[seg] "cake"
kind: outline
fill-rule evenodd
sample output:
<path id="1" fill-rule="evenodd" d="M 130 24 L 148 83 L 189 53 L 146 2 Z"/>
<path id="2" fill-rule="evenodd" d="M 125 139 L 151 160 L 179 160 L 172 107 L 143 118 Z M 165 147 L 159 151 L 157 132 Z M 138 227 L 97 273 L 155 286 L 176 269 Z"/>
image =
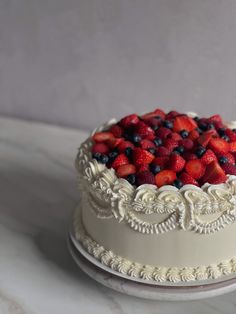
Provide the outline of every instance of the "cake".
<path id="1" fill-rule="evenodd" d="M 74 232 L 76 240 L 91 257 L 118 274 L 127 278 L 166 285 L 173 284 L 205 283 L 225 279 L 236 274 L 236 156 L 236 137 L 235 122 L 225 123 L 218 114 L 203 119 L 192 113 L 182 114 L 176 111 L 164 112 L 161 108 L 140 116 L 132 114 L 117 121 L 113 119 L 95 130 L 92 134 L 80 147 L 75 163 L 78 172 L 81 203 L 74 217 Z"/>

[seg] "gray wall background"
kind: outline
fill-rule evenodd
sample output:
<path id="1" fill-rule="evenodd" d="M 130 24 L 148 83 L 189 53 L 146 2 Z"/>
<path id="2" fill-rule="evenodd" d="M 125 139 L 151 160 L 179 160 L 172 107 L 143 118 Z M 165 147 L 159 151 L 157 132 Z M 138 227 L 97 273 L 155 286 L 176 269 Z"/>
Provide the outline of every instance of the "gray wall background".
<path id="1" fill-rule="evenodd" d="M 231 0 L 78 0 L 0 0 L 0 114 L 8 115 L 86 129 L 90 129 L 114 116 L 120 117 L 127 113 L 147 111 L 158 106 L 196 111 L 208 115 L 212 112 L 221 113 L 227 119 L 236 118 L 236 1 Z"/>

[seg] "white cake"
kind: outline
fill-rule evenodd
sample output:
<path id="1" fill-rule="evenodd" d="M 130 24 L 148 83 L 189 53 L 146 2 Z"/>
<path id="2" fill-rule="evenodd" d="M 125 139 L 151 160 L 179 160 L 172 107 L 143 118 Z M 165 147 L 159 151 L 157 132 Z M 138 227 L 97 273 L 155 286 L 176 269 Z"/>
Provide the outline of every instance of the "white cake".
<path id="1" fill-rule="evenodd" d="M 94 141 L 90 136 L 80 147 L 75 163 L 79 178 L 79 188 L 81 195 L 80 211 L 75 212 L 74 227 L 76 239 L 81 243 L 85 250 L 99 261 L 117 272 L 133 278 L 137 278 L 159 282 L 166 284 L 173 283 L 205 281 L 211 279 L 223 278 L 236 272 L 236 176 L 227 174 L 226 182 L 219 184 L 213 184 L 205 183 L 200 187 L 190 184 L 185 184 L 179 189 L 171 185 L 165 185 L 160 188 L 152 184 L 143 184 L 137 187 L 131 184 L 124 178 L 118 178 L 115 170 L 100 163 L 92 157 L 91 151 Z M 113 120 L 94 131 L 93 134 L 106 129 L 117 122 Z"/>

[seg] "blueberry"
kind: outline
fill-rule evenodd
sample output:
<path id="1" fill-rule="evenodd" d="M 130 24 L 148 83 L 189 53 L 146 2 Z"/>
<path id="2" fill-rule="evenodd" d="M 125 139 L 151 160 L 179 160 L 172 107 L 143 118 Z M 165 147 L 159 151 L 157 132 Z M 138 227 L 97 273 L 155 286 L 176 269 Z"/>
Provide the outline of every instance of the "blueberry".
<path id="1" fill-rule="evenodd" d="M 131 141 L 136 144 L 137 142 L 138 144 L 141 140 L 141 137 L 137 134 L 133 134 L 131 137 Z"/>
<path id="2" fill-rule="evenodd" d="M 203 130 L 199 128 L 196 128 L 196 131 L 201 135 L 203 132 Z"/>
<path id="3" fill-rule="evenodd" d="M 173 127 L 173 123 L 171 121 L 167 120 L 166 119 L 163 123 L 163 126 L 169 129 L 172 129 Z"/>
<path id="4" fill-rule="evenodd" d="M 221 138 L 228 142 L 230 141 L 230 139 L 227 135 L 223 135 L 222 137 L 221 135 Z"/>
<path id="5" fill-rule="evenodd" d="M 159 125 L 152 125 L 151 128 L 155 131 L 157 131 L 159 127 L 157 126 Z"/>
<path id="6" fill-rule="evenodd" d="M 184 130 L 183 129 L 180 133 L 180 134 L 182 137 L 183 138 L 187 138 L 189 134 L 188 131 Z"/>
<path id="7" fill-rule="evenodd" d="M 235 128 L 231 130 L 234 131 L 232 132 L 236 133 L 236 129 Z"/>
<path id="8" fill-rule="evenodd" d="M 130 157 L 132 155 L 133 149 L 131 147 L 127 147 L 124 152 L 127 157 Z"/>
<path id="9" fill-rule="evenodd" d="M 106 164 L 109 160 L 108 156 L 104 154 L 101 154 L 101 155 L 98 161 L 103 164 Z"/>
<path id="10" fill-rule="evenodd" d="M 92 157 L 98 161 L 99 161 L 100 157 L 101 157 L 101 153 L 97 152 L 95 153 L 94 154 L 93 152 Z"/>
<path id="11" fill-rule="evenodd" d="M 196 154 L 198 158 L 202 157 L 206 150 L 203 146 L 200 146 L 196 148 L 195 153 Z"/>
<path id="12" fill-rule="evenodd" d="M 228 163 L 228 161 L 229 161 L 227 157 L 223 156 L 219 158 L 219 163 L 222 165 Z"/>
<path id="13" fill-rule="evenodd" d="M 178 154 L 182 154 L 184 151 L 185 150 L 183 146 L 179 146 L 175 148 L 174 151 L 175 152 L 180 153 Z"/>
<path id="14" fill-rule="evenodd" d="M 218 129 L 218 133 L 220 136 L 224 136 L 225 134 L 225 128 L 220 128 Z"/>
<path id="15" fill-rule="evenodd" d="M 136 180 L 135 174 L 131 174 L 127 176 L 126 179 L 130 184 L 134 185 Z"/>
<path id="16" fill-rule="evenodd" d="M 156 149 L 154 148 L 149 148 L 148 150 L 151 154 L 155 155 Z"/>
<path id="17" fill-rule="evenodd" d="M 206 131 L 207 129 L 207 123 L 202 122 L 201 121 L 198 125 L 201 130 Z"/>
<path id="18" fill-rule="evenodd" d="M 174 180 L 173 184 L 176 188 L 180 189 L 183 185 L 182 181 L 178 180 L 180 179 L 175 179 L 177 180 Z"/>
<path id="19" fill-rule="evenodd" d="M 193 119 L 197 122 L 198 122 L 200 118 L 197 116 L 196 115 Z"/>
<path id="20" fill-rule="evenodd" d="M 160 172 L 161 170 L 160 166 L 156 164 L 150 164 L 150 169 L 151 171 L 154 175 Z"/>
<path id="21" fill-rule="evenodd" d="M 159 138 L 155 138 L 153 141 L 156 146 L 158 146 L 162 145 L 162 140 Z"/>
<path id="22" fill-rule="evenodd" d="M 215 128 L 214 124 L 213 123 L 209 123 L 207 126 L 207 129 L 210 130 Z"/>
<path id="23" fill-rule="evenodd" d="M 112 161 L 118 156 L 118 152 L 117 151 L 114 151 L 110 152 L 108 156 L 110 161 Z"/>

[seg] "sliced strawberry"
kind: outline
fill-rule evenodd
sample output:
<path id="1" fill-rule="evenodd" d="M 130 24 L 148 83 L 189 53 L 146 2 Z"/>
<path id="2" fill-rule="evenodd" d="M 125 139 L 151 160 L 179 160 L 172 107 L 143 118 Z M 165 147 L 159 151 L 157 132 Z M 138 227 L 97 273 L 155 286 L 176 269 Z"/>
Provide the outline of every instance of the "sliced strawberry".
<path id="1" fill-rule="evenodd" d="M 174 124 L 173 129 L 175 132 L 179 132 L 183 130 L 187 130 L 189 132 L 196 128 L 197 128 L 197 123 L 192 118 L 187 116 L 188 115 L 183 115 L 181 116 L 177 116 L 174 121 Z"/>
<path id="2" fill-rule="evenodd" d="M 185 165 L 185 161 L 180 155 L 176 154 L 172 154 L 170 157 L 168 164 L 168 167 L 169 169 L 174 171 L 175 172 L 179 172 L 183 169 Z"/>
<path id="3" fill-rule="evenodd" d="M 232 132 L 232 129 L 227 128 L 225 131 L 225 134 L 231 139 L 229 140 L 233 142 L 236 141 L 236 134 L 233 130 Z"/>
<path id="4" fill-rule="evenodd" d="M 214 122 L 218 123 L 222 123 L 222 119 L 220 115 L 218 114 L 216 114 L 207 119 L 207 121 L 211 123 L 216 123 Z"/>
<path id="5" fill-rule="evenodd" d="M 136 182 L 138 186 L 142 185 L 143 184 L 151 184 L 155 185 L 155 178 L 153 174 L 151 173 L 153 172 L 147 171 L 141 171 L 143 172 L 138 172 L 136 176 Z"/>
<path id="6" fill-rule="evenodd" d="M 127 128 L 131 126 L 135 125 L 140 121 L 137 115 L 136 114 L 133 114 L 129 115 L 125 117 L 120 120 L 120 124 L 122 127 Z"/>
<path id="7" fill-rule="evenodd" d="M 108 140 L 107 139 L 106 144 L 112 149 L 116 148 L 119 144 L 123 142 L 123 139 L 121 138 L 112 138 Z"/>
<path id="8" fill-rule="evenodd" d="M 156 134 L 159 138 L 164 139 L 168 137 L 169 135 L 170 133 L 171 135 L 171 130 L 167 128 L 163 127 L 160 127 L 156 132 Z"/>
<path id="9" fill-rule="evenodd" d="M 200 137 L 198 136 L 200 136 L 198 131 L 196 130 L 192 130 L 189 134 L 188 138 L 194 141 Z"/>
<path id="10" fill-rule="evenodd" d="M 186 172 L 192 177 L 195 179 L 199 179 L 204 175 L 205 171 L 205 167 L 202 162 L 198 159 L 194 160 L 191 160 L 186 163 L 185 168 Z"/>
<path id="11" fill-rule="evenodd" d="M 148 113 L 147 113 L 141 116 L 142 119 L 146 121 L 154 118 L 159 118 L 160 122 L 162 118 L 163 120 L 163 118 L 156 113 L 154 112 L 150 112 Z"/>
<path id="12" fill-rule="evenodd" d="M 157 156 L 161 157 L 170 155 L 170 151 L 165 147 L 164 146 L 160 146 L 157 151 L 156 153 L 156 157 Z"/>
<path id="13" fill-rule="evenodd" d="M 180 113 L 176 111 L 172 111 L 168 112 L 166 116 L 166 120 L 169 120 L 174 118 L 179 115 L 180 115 Z"/>
<path id="14" fill-rule="evenodd" d="M 226 174 L 235 175 L 236 175 L 236 168 L 234 164 L 230 163 L 226 163 L 222 165 L 222 169 L 224 170 Z"/>
<path id="15" fill-rule="evenodd" d="M 164 142 L 164 146 L 169 152 L 170 154 L 174 149 L 175 148 L 178 146 L 178 142 L 172 139 L 168 138 L 167 139 L 166 138 Z"/>
<path id="16" fill-rule="evenodd" d="M 221 128 L 225 128 L 225 124 L 224 126 L 223 122 L 216 122 L 218 121 L 214 122 L 215 129 L 217 130 Z"/>
<path id="17" fill-rule="evenodd" d="M 142 149 L 143 148 L 135 148 L 133 152 L 133 160 L 135 165 L 137 165 L 148 164 L 152 162 L 152 161 L 155 157 L 154 155 L 147 151 Z"/>
<path id="18" fill-rule="evenodd" d="M 228 152 L 230 148 L 229 145 L 230 144 L 223 139 L 221 138 L 212 138 L 209 142 L 209 148 L 210 148 L 217 154 L 223 154 Z"/>
<path id="19" fill-rule="evenodd" d="M 95 143 L 92 148 L 92 153 L 108 154 L 110 150 L 108 146 L 109 145 L 107 145 L 104 143 Z"/>
<path id="20" fill-rule="evenodd" d="M 229 163 L 234 164 L 235 162 L 235 156 L 234 158 L 233 154 L 229 153 L 225 153 L 227 154 L 221 154 L 218 156 L 218 160 L 223 157 L 226 157 L 227 158 Z"/>
<path id="21" fill-rule="evenodd" d="M 166 137 L 172 139 L 178 142 L 178 141 L 182 140 L 182 138 L 180 134 L 176 132 L 172 132 L 174 133 L 171 133 Z"/>
<path id="22" fill-rule="evenodd" d="M 114 135 L 110 132 L 98 132 L 94 134 L 92 138 L 95 142 L 104 142 L 113 138 L 114 138 Z"/>
<path id="23" fill-rule="evenodd" d="M 233 153 L 236 153 L 236 141 L 234 142 L 229 143 L 229 151 Z"/>
<path id="24" fill-rule="evenodd" d="M 186 151 L 187 150 L 191 150 L 193 148 L 194 144 L 192 140 L 188 138 L 184 139 L 182 139 L 179 141 L 179 145 L 184 147 Z"/>
<path id="25" fill-rule="evenodd" d="M 116 169 L 121 166 L 124 165 L 129 164 L 129 160 L 125 154 L 121 154 L 117 156 L 111 165 L 112 168 Z"/>
<path id="26" fill-rule="evenodd" d="M 194 185 L 199 186 L 198 182 L 192 177 L 187 173 L 186 172 L 182 172 L 179 177 L 179 178 L 184 185 L 186 184 L 190 184 Z"/>
<path id="27" fill-rule="evenodd" d="M 136 128 L 136 134 L 142 137 L 142 138 L 146 138 L 153 139 L 155 138 L 155 133 L 153 129 L 145 123 L 142 121 L 141 121 L 136 125 L 135 130 Z"/>
<path id="28" fill-rule="evenodd" d="M 148 150 L 150 148 L 156 148 L 156 145 L 151 141 L 147 139 L 144 139 L 140 141 L 140 147 L 143 149 Z"/>
<path id="29" fill-rule="evenodd" d="M 161 119 L 153 118 L 148 118 L 150 119 L 146 119 L 145 122 L 146 123 L 151 127 L 159 127 L 161 125 L 162 121 Z"/>
<path id="30" fill-rule="evenodd" d="M 198 157 L 196 156 L 197 155 L 188 151 L 187 151 L 185 152 L 184 152 L 182 156 L 183 156 L 183 157 L 186 161 L 191 160 L 198 159 Z"/>
<path id="31" fill-rule="evenodd" d="M 154 112 L 157 116 L 161 117 L 162 120 L 164 120 L 166 115 L 164 111 L 158 108 L 154 110 Z"/>
<path id="32" fill-rule="evenodd" d="M 123 178 L 131 174 L 134 174 L 136 171 L 136 167 L 132 164 L 125 164 L 127 165 L 122 165 L 117 168 L 116 170 L 117 176 Z"/>
<path id="33" fill-rule="evenodd" d="M 213 136 L 216 135 L 216 130 L 209 130 L 205 132 L 197 139 L 197 140 L 200 145 L 204 147 L 206 147 Z"/>
<path id="34" fill-rule="evenodd" d="M 123 130 L 119 125 L 115 124 L 116 125 L 112 125 L 109 131 L 116 137 L 118 138 L 122 137 L 123 131 Z"/>
<path id="35" fill-rule="evenodd" d="M 160 157 L 156 157 L 152 162 L 154 164 L 158 165 L 163 169 L 167 164 L 169 160 L 169 157 L 167 156 L 158 156 Z"/>
<path id="36" fill-rule="evenodd" d="M 125 152 L 126 148 L 130 148 L 129 147 L 133 149 L 134 148 L 134 144 L 133 143 L 129 141 L 125 141 L 123 140 L 118 146 L 118 151 L 121 153 Z"/>
<path id="37" fill-rule="evenodd" d="M 201 162 L 205 165 L 207 165 L 213 161 L 218 159 L 217 158 L 215 154 L 211 149 L 207 149 L 203 156 L 201 158 Z"/>
<path id="38" fill-rule="evenodd" d="M 224 171 L 221 167 L 217 161 L 212 161 L 211 163 L 206 166 L 206 170 L 204 176 L 203 176 L 201 181 L 204 183 L 217 184 L 225 182 L 227 178 Z"/>
<path id="39" fill-rule="evenodd" d="M 156 174 L 155 177 L 155 182 L 158 188 L 159 187 L 166 185 L 171 185 L 176 178 L 176 173 L 174 171 L 170 170 L 163 170 Z"/>

